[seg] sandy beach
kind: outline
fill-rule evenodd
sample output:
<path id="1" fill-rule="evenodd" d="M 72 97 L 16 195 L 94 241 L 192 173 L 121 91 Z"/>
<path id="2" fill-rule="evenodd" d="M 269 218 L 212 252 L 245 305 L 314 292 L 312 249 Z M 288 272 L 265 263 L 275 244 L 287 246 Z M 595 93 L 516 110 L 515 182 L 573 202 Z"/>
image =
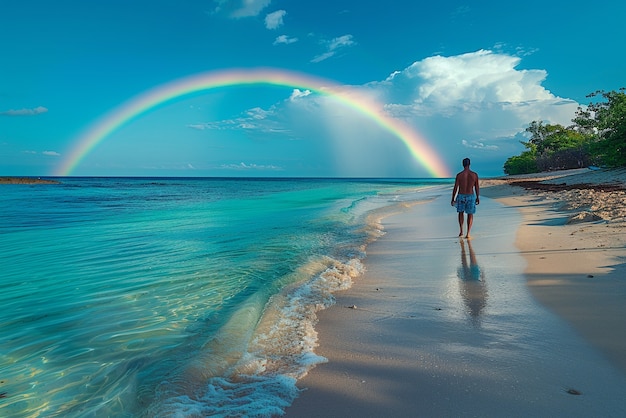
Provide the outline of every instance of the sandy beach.
<path id="1" fill-rule="evenodd" d="M 528 262 L 526 273 L 529 287 L 535 298 L 574 326 L 582 336 L 602 351 L 626 375 L 626 170 L 604 170 L 592 171 L 583 169 L 558 172 L 551 175 L 517 176 L 504 180 L 485 180 L 485 195 L 498 199 L 506 205 L 519 208 L 525 219 L 518 232 L 516 244 Z M 524 186 L 509 186 L 521 182 Z"/>
<path id="2" fill-rule="evenodd" d="M 297 385 L 304 390 L 285 414 L 296 417 L 370 416 L 626 416 L 626 336 L 625 203 L 626 170 L 578 170 L 528 176 L 515 176 L 481 181 L 481 198 L 470 241 L 457 238 L 456 214 L 449 204 L 449 191 L 428 203 L 412 207 L 383 221 L 386 234 L 367 248 L 366 273 L 348 290 L 336 294 L 337 304 L 319 313 L 317 353 L 329 360 L 313 369 Z"/>

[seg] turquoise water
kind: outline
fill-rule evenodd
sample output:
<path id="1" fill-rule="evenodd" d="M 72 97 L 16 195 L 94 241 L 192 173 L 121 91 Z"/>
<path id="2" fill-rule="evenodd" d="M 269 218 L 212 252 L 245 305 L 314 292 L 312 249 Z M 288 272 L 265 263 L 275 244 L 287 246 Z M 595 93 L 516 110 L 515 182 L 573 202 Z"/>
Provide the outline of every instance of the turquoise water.
<path id="1" fill-rule="evenodd" d="M 417 180 L 212 179 L 62 178 L 59 185 L 6 185 L 2 187 L 0 227 L 0 307 L 0 416 L 30 417 L 161 416 L 279 416 L 297 395 L 295 381 L 323 359 L 315 355 L 315 312 L 332 303 L 332 291 L 350 286 L 352 279 L 360 274 L 367 243 L 381 235 L 378 218 L 402 201 L 426 199 L 447 181 Z"/>

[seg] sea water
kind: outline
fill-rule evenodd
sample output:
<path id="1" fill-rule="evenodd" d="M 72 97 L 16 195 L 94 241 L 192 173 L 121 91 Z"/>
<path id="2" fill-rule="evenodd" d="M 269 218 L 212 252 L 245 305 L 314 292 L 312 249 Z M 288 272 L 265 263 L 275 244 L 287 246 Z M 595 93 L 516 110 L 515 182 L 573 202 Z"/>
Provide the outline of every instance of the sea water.
<path id="1" fill-rule="evenodd" d="M 348 287 L 361 272 L 367 244 L 382 234 L 378 219 L 401 203 L 431 198 L 449 184 L 447 180 L 107 178 L 59 178 L 60 185 L 2 185 L 0 207 L 0 417 L 51 417 L 264 416 L 281 415 L 299 393 L 295 381 L 324 359 L 316 355 L 315 312 L 333 303 L 332 292 Z"/>

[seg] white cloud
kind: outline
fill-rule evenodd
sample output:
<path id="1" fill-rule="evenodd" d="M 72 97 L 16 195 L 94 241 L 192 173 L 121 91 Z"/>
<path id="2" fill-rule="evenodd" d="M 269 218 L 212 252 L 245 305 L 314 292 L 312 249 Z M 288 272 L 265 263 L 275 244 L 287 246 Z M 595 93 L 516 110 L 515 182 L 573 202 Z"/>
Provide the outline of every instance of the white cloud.
<path id="1" fill-rule="evenodd" d="M 348 34 L 335 38 L 328 42 L 326 42 L 327 47 L 327 51 L 314 57 L 310 62 L 317 63 L 323 61 L 335 55 L 339 50 L 357 44 L 354 40 L 352 35 Z"/>
<path id="2" fill-rule="evenodd" d="M 575 101 L 556 96 L 542 85 L 548 75 L 544 69 L 517 69 L 521 61 L 520 57 L 484 50 L 450 57 L 434 56 L 418 61 L 380 81 L 373 81 L 360 86 L 344 86 L 346 94 L 355 89 L 377 101 L 388 115 L 403 121 L 410 126 L 441 155 L 449 167 L 457 167 L 464 156 L 470 156 L 478 172 L 485 170 L 488 164 L 492 175 L 500 173 L 505 160 L 523 149 L 519 142 L 525 129 L 532 120 L 539 120 L 566 125 L 570 124 L 578 105 Z M 404 148 L 404 144 L 369 118 L 329 95 L 317 94 L 309 90 L 293 89 L 286 98 L 266 108 L 251 108 L 234 118 L 190 126 L 196 129 L 242 131 L 250 138 L 288 141 L 297 138 L 300 143 L 312 144 L 308 151 L 340 156 L 340 166 L 347 171 L 341 175 L 355 175 L 375 172 L 379 175 L 400 175 L 396 172 L 386 172 L 390 166 L 389 157 L 394 159 L 395 169 L 403 170 L 404 175 L 429 175 L 425 172 L 416 174 L 414 162 Z M 345 44 L 338 40 L 336 46 Z"/>
<path id="3" fill-rule="evenodd" d="M 307 90 L 294 89 L 289 99 L 290 100 L 296 100 L 299 98 L 301 98 L 309 96 L 311 93 L 311 91 L 307 89 Z"/>
<path id="4" fill-rule="evenodd" d="M 254 120 L 263 120 L 267 118 L 267 116 L 272 114 L 273 112 L 270 110 L 265 110 L 261 108 L 257 107 L 245 111 L 247 115 Z"/>
<path id="5" fill-rule="evenodd" d="M 486 145 L 482 142 L 478 141 L 471 141 L 471 142 L 464 139 L 461 142 L 464 147 L 468 148 L 479 149 L 484 149 L 497 150 L 499 146 L 493 145 Z"/>
<path id="6" fill-rule="evenodd" d="M 39 107 L 29 109 L 23 108 L 25 109 L 11 109 L 6 111 L 0 112 L 0 115 L 11 116 L 29 116 L 36 115 L 48 112 L 47 108 L 41 106 L 37 106 Z"/>
<path id="7" fill-rule="evenodd" d="M 310 61 L 313 63 L 317 63 L 325 60 L 335 55 L 335 52 L 333 51 L 329 51 L 322 54 L 316 56 Z"/>
<path id="8" fill-rule="evenodd" d="M 330 42 L 329 46 L 329 50 L 333 51 L 339 48 L 347 46 L 351 46 L 355 44 L 353 40 L 353 36 L 351 35 L 343 35 L 343 36 L 335 38 Z"/>
<path id="9" fill-rule="evenodd" d="M 553 96 L 540 83 L 545 80 L 547 73 L 543 70 L 515 70 L 521 58 L 500 54 L 495 54 L 490 51 L 481 50 L 477 52 L 451 57 L 434 56 L 415 63 L 405 71 L 408 77 L 416 77 L 422 80 L 419 86 L 419 95 L 416 99 L 424 103 L 436 103 L 444 106 L 460 102 L 485 103 L 504 102 L 515 103 L 531 100 L 544 100 Z"/>
<path id="10" fill-rule="evenodd" d="M 279 10 L 274 12 L 267 14 L 265 18 L 265 25 L 267 29 L 272 30 L 277 28 L 283 25 L 283 18 L 288 13 L 284 10 Z"/>
<path id="11" fill-rule="evenodd" d="M 280 167 L 275 165 L 263 165 L 257 164 L 251 163 L 253 164 L 247 164 L 243 162 L 237 164 L 224 164 L 220 166 L 221 169 L 234 170 L 248 170 L 279 171 L 284 169 Z"/>
<path id="12" fill-rule="evenodd" d="M 252 17 L 256 16 L 271 3 L 271 0 L 214 0 L 217 5 L 213 13 L 224 13 L 233 18 L 237 18 Z"/>
<path id="13" fill-rule="evenodd" d="M 519 135 L 532 120 L 540 120 L 566 125 L 570 124 L 578 105 L 575 101 L 556 96 L 542 85 L 548 75 L 546 71 L 541 69 L 517 70 L 521 61 L 520 57 L 484 50 L 449 57 L 437 56 L 425 58 L 400 71 L 395 71 L 386 80 L 371 83 L 363 87 L 385 104 L 385 109 L 390 115 L 408 121 L 436 143 L 442 153 L 453 156 L 451 164 L 469 150 L 477 156 L 489 154 L 500 153 L 502 162 L 517 152 L 510 150 L 517 145 Z"/>
<path id="14" fill-rule="evenodd" d="M 32 150 L 25 150 L 21 152 L 25 153 L 23 154 L 40 155 L 38 154 L 49 156 L 57 157 L 61 156 L 61 154 L 55 151 L 47 151 L 39 152 Z"/>
<path id="15" fill-rule="evenodd" d="M 288 134 L 289 130 L 285 128 L 280 118 L 276 113 L 276 107 L 271 107 L 267 110 L 258 107 L 254 107 L 245 111 L 242 116 L 236 117 L 231 119 L 227 119 L 199 124 L 187 125 L 187 127 L 198 130 L 242 130 L 251 131 L 259 133 L 281 133 Z"/>
<path id="16" fill-rule="evenodd" d="M 540 114 L 562 122 L 564 112 L 572 116 L 577 104 L 573 101 L 556 97 L 541 85 L 547 76 L 546 70 L 516 70 L 521 58 L 504 54 L 496 54 L 490 51 L 482 50 L 476 52 L 450 57 L 434 56 L 414 63 L 403 71 L 392 74 L 381 87 L 385 89 L 388 96 L 393 97 L 398 109 L 405 107 L 404 112 L 408 111 L 416 115 L 458 115 L 465 111 L 476 114 L 499 113 L 520 116 L 526 123 L 536 118 L 541 118 Z"/>
<path id="17" fill-rule="evenodd" d="M 284 44 L 290 44 L 294 43 L 298 41 L 298 38 L 291 38 L 286 35 L 279 35 L 275 40 L 273 44 L 275 45 Z"/>

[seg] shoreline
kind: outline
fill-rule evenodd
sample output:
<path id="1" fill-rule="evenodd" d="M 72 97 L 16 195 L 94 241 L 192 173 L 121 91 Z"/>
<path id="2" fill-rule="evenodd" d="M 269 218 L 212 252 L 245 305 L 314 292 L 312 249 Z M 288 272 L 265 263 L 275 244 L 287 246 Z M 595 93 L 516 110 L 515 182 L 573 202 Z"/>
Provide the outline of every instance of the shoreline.
<path id="1" fill-rule="evenodd" d="M 367 248 L 366 273 L 354 282 L 353 287 L 336 295 L 336 305 L 319 313 L 317 353 L 330 361 L 316 367 L 297 383 L 303 392 L 286 411 L 287 416 L 309 417 L 333 415 L 398 416 L 480 415 L 485 416 L 548 416 L 554 413 L 622 415 L 626 410 L 621 401 L 626 394 L 626 368 L 623 361 L 626 317 L 619 299 L 625 295 L 626 284 L 617 277 L 624 272 L 623 216 L 619 221 L 621 205 L 612 204 L 603 193 L 615 193 L 614 199 L 623 198 L 623 190 L 605 192 L 598 188 L 579 189 L 571 186 L 559 191 L 528 189 L 509 184 L 520 177 L 481 180 L 481 204 L 470 241 L 451 237 L 457 232 L 453 214 L 447 212 L 447 194 L 435 204 L 419 205 L 384 220 L 386 235 Z M 603 184 L 602 173 L 576 170 L 566 172 L 540 173 L 524 180 L 561 184 Z M 478 283 L 463 278 L 463 271 L 470 272 L 478 265 L 482 276 Z M 609 208 L 587 204 L 595 198 L 608 203 Z M 463 263 L 458 268 L 459 244 Z M 426 226 L 418 220 L 433 219 Z M 443 223 L 450 231 L 440 231 Z"/>

